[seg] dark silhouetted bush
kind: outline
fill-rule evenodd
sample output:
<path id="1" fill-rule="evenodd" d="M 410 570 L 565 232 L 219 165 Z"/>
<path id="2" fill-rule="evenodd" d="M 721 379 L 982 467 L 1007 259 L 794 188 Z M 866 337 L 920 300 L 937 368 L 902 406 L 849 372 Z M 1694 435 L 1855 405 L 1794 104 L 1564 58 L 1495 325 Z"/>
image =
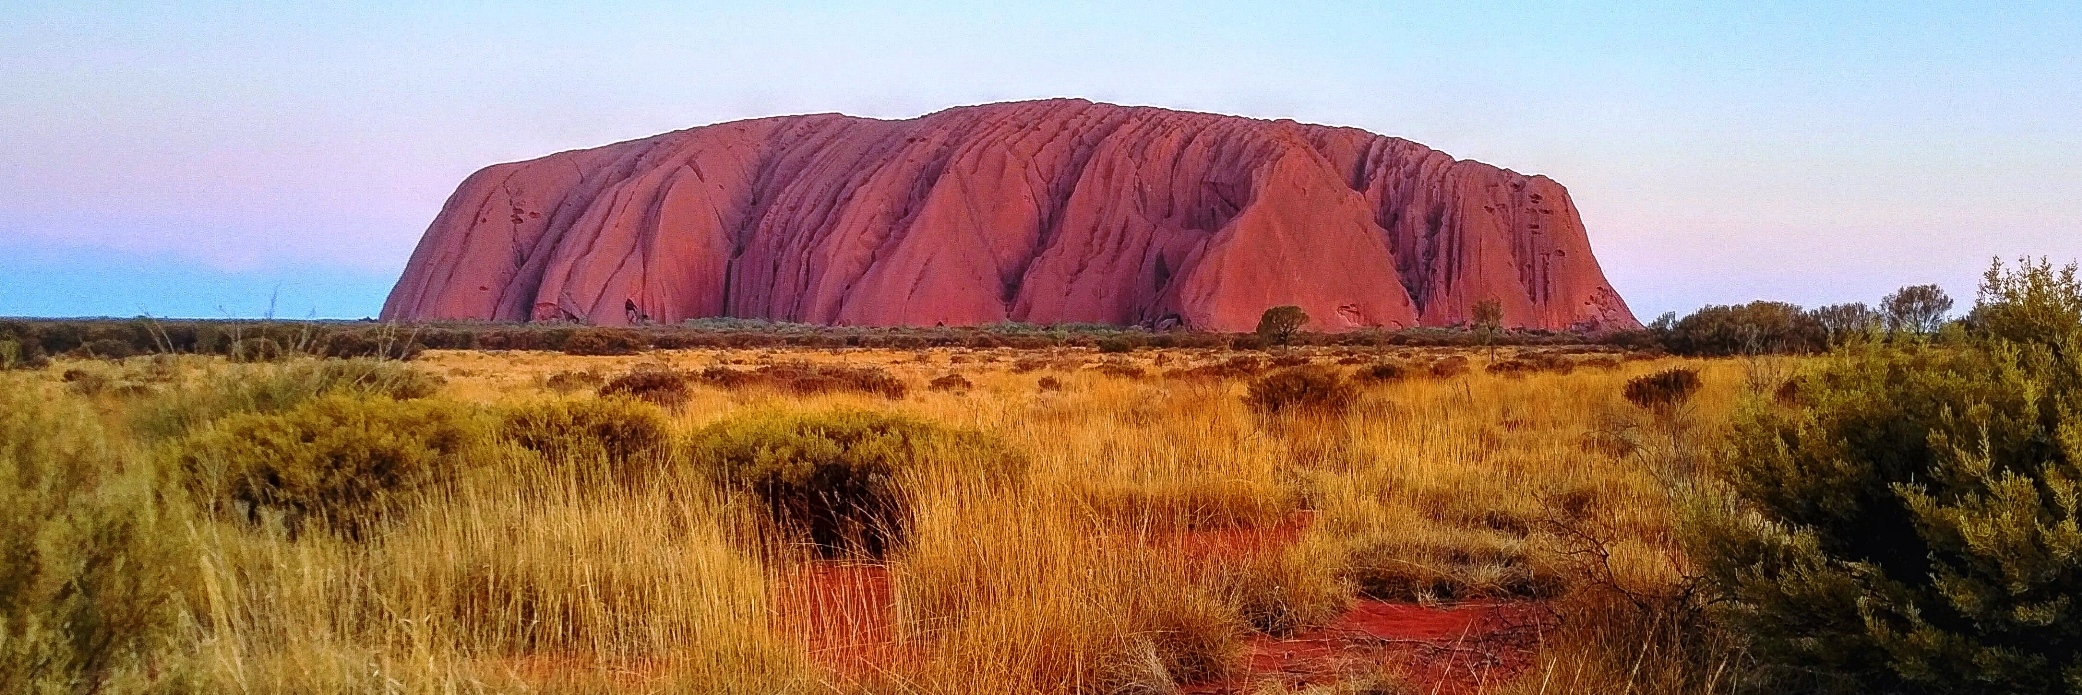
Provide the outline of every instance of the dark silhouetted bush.
<path id="1" fill-rule="evenodd" d="M 928 388 L 934 391 L 966 391 L 973 387 L 972 383 L 962 375 L 955 373 L 950 373 L 929 381 Z"/>
<path id="2" fill-rule="evenodd" d="M 808 539 L 827 556 L 852 552 L 878 558 L 902 544 L 912 520 L 903 481 L 920 467 L 932 463 L 997 479 L 1017 471 L 1022 461 L 983 433 L 949 428 L 900 415 L 861 411 L 816 413 L 762 413 L 740 416 L 711 425 L 693 435 L 689 458 L 727 488 L 750 493 L 760 501 L 779 530 Z"/>
<path id="3" fill-rule="evenodd" d="M 687 374 L 667 368 L 642 367 L 610 380 L 598 389 L 598 395 L 605 397 L 626 397 L 644 401 L 665 408 L 677 408 L 684 405 L 691 397 Z"/>
<path id="4" fill-rule="evenodd" d="M 1661 411 L 1680 406 L 1687 402 L 1702 385 L 1695 369 L 1678 368 L 1630 379 L 1624 388 L 1623 396 L 1631 403 L 1644 409 Z"/>
<path id="5" fill-rule="evenodd" d="M 1356 398 L 1356 390 L 1335 371 L 1318 367 L 1297 367 L 1271 373 L 1250 383 L 1244 402 L 1255 411 L 1264 414 L 1308 414 L 1331 415 L 1341 414 L 1350 407 Z"/>
<path id="6" fill-rule="evenodd" d="M 1355 371 L 1353 378 L 1363 383 L 1383 383 L 1399 381 L 1409 376 L 1410 368 L 1399 362 L 1379 362 L 1361 368 Z"/>
<path id="7" fill-rule="evenodd" d="M 1109 354 L 1121 354 L 1133 352 L 1137 346 L 1135 342 L 1123 337 L 1110 337 L 1101 339 L 1097 343 L 1098 352 Z"/>
<path id="8" fill-rule="evenodd" d="M 1298 306 L 1284 305 L 1270 308 L 1263 313 L 1255 331 L 1256 336 L 1267 344 L 1284 346 L 1290 343 L 1294 337 L 1310 320 L 1309 315 Z"/>
<path id="9" fill-rule="evenodd" d="M 1954 305 L 1954 301 L 1939 286 L 1933 284 L 1903 287 L 1882 300 L 1879 310 L 1889 332 L 1898 334 L 1927 335 L 1937 332 L 1944 323 L 1947 315 Z"/>
<path id="10" fill-rule="evenodd" d="M 242 507 L 252 519 L 262 510 L 281 511 L 292 530 L 314 518 L 357 537 L 389 511 L 396 496 L 453 476 L 465 464 L 464 453 L 481 433 L 473 415 L 454 404 L 428 400 L 398 401 L 387 398 L 334 395 L 311 400 L 280 414 L 235 414 L 180 442 L 177 458 L 197 496 L 227 512 Z"/>
<path id="11" fill-rule="evenodd" d="M 1055 392 L 1063 390 L 1064 386 L 1061 380 L 1053 376 L 1045 376 L 1036 382 L 1038 390 L 1045 392 Z"/>
<path id="12" fill-rule="evenodd" d="M 604 384 L 604 378 L 596 372 L 588 370 L 584 371 L 561 371 L 551 374 L 544 379 L 544 387 L 561 394 L 565 394 L 581 391 L 594 390 Z"/>
<path id="13" fill-rule="evenodd" d="M 646 346 L 642 336 L 633 331 L 606 329 L 589 329 L 574 334 L 565 340 L 561 351 L 568 355 L 587 356 L 619 356 L 636 354 Z"/>
<path id="14" fill-rule="evenodd" d="M 1435 378 L 1451 378 L 1463 375 L 1471 371 L 1471 362 L 1467 357 L 1460 355 L 1451 355 L 1442 358 L 1432 363 L 1428 371 Z"/>

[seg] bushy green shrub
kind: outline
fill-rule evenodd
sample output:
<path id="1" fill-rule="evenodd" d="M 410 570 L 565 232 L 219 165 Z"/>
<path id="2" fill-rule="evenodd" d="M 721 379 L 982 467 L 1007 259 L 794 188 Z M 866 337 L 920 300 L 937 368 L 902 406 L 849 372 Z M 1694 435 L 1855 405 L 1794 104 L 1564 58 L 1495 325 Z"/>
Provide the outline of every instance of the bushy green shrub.
<path id="1" fill-rule="evenodd" d="M 1787 687 L 1853 692 L 2057 693 L 2082 687 L 2082 517 L 2082 293 L 2041 265 L 1990 275 L 1977 315 L 2006 317 L 2003 329 L 1951 345 L 1851 345 L 1799 380 L 1795 409 L 1758 404 L 1737 421 L 1724 463 L 1730 497 L 1698 515 L 1694 551 L 1724 600 L 1728 618 L 1752 639 L 1752 650 Z M 2075 307 L 2044 312 L 2026 307 Z"/>
<path id="2" fill-rule="evenodd" d="M 152 692 L 165 689 L 174 672 L 168 662 L 179 621 L 174 605 L 176 578 L 192 555 L 183 547 L 184 531 L 163 516 L 162 502 L 152 491 L 153 474 L 104 431 L 97 414 L 83 404 L 22 379 L 0 378 L 0 693 Z"/>
<path id="3" fill-rule="evenodd" d="M 667 419 L 655 406 L 629 398 L 610 397 L 587 400 L 551 401 L 512 408 L 503 415 L 500 429 L 502 436 L 522 447 L 535 451 L 554 461 L 601 461 L 616 471 L 629 473 L 633 462 L 662 457 L 672 435 Z"/>
<path id="4" fill-rule="evenodd" d="M 752 494 L 763 504 L 771 520 L 788 534 L 805 537 L 825 554 L 858 553 L 879 558 L 904 542 L 911 518 L 904 487 L 906 478 L 931 462 L 973 470 L 985 477 L 1004 476 L 1016 470 L 1022 460 L 984 433 L 950 428 L 901 415 L 864 411 L 835 411 L 812 413 L 774 412 L 750 414 L 715 423 L 697 432 L 690 442 L 691 460 L 726 488 Z"/>
<path id="5" fill-rule="evenodd" d="M 388 512 L 394 497 L 454 476 L 466 463 L 466 453 L 481 434 L 473 414 L 457 404 L 428 400 L 400 401 L 380 396 L 331 395 L 311 400 L 284 412 L 273 414 L 249 413 L 228 417 L 178 443 L 176 458 L 198 498 L 224 511 L 242 511 L 251 520 L 265 511 L 280 512 L 293 530 L 312 517 L 356 536 Z"/>
<path id="6" fill-rule="evenodd" d="M 1255 411 L 1262 414 L 1300 414 L 1337 415 L 1347 410 L 1356 399 L 1357 391 L 1336 371 L 1320 367 L 1295 367 L 1274 372 L 1254 381 L 1248 387 L 1244 402 Z"/>

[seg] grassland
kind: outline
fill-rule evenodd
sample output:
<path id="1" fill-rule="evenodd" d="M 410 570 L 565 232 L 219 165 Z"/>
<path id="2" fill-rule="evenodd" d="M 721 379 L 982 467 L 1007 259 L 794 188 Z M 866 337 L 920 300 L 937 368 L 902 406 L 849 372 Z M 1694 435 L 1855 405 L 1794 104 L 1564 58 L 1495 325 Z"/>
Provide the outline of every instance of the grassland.
<path id="1" fill-rule="evenodd" d="M 137 658 L 105 668 L 107 689 L 231 692 L 712 692 L 983 693 L 1352 692 L 1649 693 L 1724 692 L 1741 656 L 1694 623 L 1678 523 L 1686 486 L 1730 413 L 1788 376 L 1790 362 L 1632 357 L 1591 348 L 1509 347 L 1498 350 L 1320 346 L 1247 353 L 1218 349 L 1142 349 L 1111 355 L 1090 348 L 700 349 L 589 357 L 538 352 L 428 351 L 409 368 L 440 378 L 427 398 L 471 415 L 484 435 L 446 476 L 389 502 L 382 522 L 353 535 L 201 499 L 178 484 L 183 441 L 216 427 L 214 416 L 270 402 L 236 384 L 288 384 L 306 361 L 235 364 L 209 357 L 134 357 L 120 362 L 60 360 L 37 372 L 0 375 L 17 408 L 38 408 L 104 453 L 71 460 L 114 470 L 95 491 L 150 487 L 149 567 L 114 567 L 164 584 L 165 620 Z M 760 506 L 684 460 L 687 439 L 715 422 L 776 412 L 887 411 L 987 435 L 1019 459 L 1012 475 L 980 452 L 946 451 L 900 479 L 912 517 L 906 542 L 883 557 L 826 557 L 762 523 Z M 806 394 L 774 384 L 694 380 L 685 398 L 662 410 L 670 435 L 632 478 L 594 475 L 603 462 L 544 456 L 496 436 L 501 413 L 545 402 L 593 399 L 599 383 L 636 370 L 702 372 L 800 363 L 880 368 L 909 387 L 901 398 L 842 389 Z M 1265 651 L 1330 624 L 1360 604 L 1407 604 L 1442 613 L 1505 605 L 1526 618 L 1505 646 L 1377 643 L 1367 662 L 1313 675 L 1253 669 Z M 1268 413 L 1246 406 L 1246 389 L 1276 361 L 1348 374 L 1356 391 L 1339 408 Z M 1705 387 L 1682 406 L 1650 413 L 1621 398 L 1628 379 L 1680 366 L 1698 369 Z M 1430 366 L 1452 358 L 1472 362 L 1465 375 Z"/>

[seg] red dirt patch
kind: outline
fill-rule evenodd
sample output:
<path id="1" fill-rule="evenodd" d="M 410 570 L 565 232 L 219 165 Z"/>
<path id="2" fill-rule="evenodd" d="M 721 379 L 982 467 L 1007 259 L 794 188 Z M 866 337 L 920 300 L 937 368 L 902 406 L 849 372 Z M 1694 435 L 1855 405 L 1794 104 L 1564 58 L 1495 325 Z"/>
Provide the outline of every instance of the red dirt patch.
<path id="1" fill-rule="evenodd" d="M 1512 679 L 1530 666 L 1543 632 L 1553 624 L 1552 614 L 1536 603 L 1465 604 L 1446 608 L 1363 600 L 1330 624 L 1283 638 L 1253 636 L 1247 675 L 1233 681 L 1189 687 L 1183 692 L 1207 695 L 1245 692 L 1249 685 L 1273 680 L 1291 687 L 1327 684 L 1386 671 L 1399 675 L 1420 693 L 1446 695 L 1471 694 Z"/>
<path id="2" fill-rule="evenodd" d="M 833 562 L 808 562 L 790 570 L 775 580 L 772 607 L 775 629 L 802 641 L 813 661 L 841 676 L 857 676 L 884 670 L 904 656 L 906 651 L 896 640 L 891 581 L 888 569 L 883 565 Z"/>

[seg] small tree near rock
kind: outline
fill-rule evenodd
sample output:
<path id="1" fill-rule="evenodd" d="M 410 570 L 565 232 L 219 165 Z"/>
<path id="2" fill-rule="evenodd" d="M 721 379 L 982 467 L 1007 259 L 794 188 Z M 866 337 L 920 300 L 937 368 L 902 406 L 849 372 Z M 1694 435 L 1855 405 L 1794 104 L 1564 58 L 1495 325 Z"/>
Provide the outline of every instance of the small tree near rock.
<path id="1" fill-rule="evenodd" d="M 1262 315 L 1255 332 L 1258 337 L 1269 343 L 1282 346 L 1288 345 L 1296 334 L 1310 321 L 1309 315 L 1300 307 L 1292 305 L 1283 305 L 1267 309 Z"/>

